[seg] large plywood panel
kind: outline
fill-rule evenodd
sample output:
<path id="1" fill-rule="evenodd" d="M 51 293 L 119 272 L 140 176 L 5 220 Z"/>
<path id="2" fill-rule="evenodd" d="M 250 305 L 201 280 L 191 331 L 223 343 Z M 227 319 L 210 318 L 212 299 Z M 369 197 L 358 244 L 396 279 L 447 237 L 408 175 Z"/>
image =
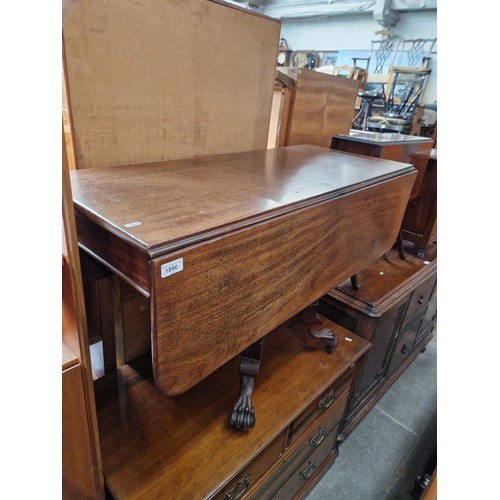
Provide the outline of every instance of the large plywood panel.
<path id="1" fill-rule="evenodd" d="M 139 0 L 114 2 L 98 0 L 80 0 L 75 7 L 64 19 L 63 30 L 67 78 L 78 168 L 141 163 L 266 148 L 274 84 L 276 55 L 279 41 L 280 22 L 218 2 L 206 0 Z"/>
<path id="2" fill-rule="evenodd" d="M 312 144 L 325 147 L 330 147 L 332 136 L 341 133 L 349 133 L 355 110 L 355 104 L 360 82 L 359 81 L 302 69 L 298 70 L 284 71 L 280 68 L 277 75 L 286 85 L 292 89 L 292 96 L 288 120 L 286 139 L 286 145 Z"/>

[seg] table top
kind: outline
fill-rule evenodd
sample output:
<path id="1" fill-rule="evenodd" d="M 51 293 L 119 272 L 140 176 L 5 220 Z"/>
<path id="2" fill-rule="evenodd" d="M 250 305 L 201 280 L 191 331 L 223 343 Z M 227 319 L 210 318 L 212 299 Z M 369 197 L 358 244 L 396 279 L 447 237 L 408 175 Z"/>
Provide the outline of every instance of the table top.
<path id="1" fill-rule="evenodd" d="M 117 166 L 72 172 L 72 187 L 79 241 L 81 247 L 150 299 L 152 326 L 152 350 L 155 385 L 167 395 L 176 395 L 186 391 L 231 358 L 318 299 L 338 283 L 362 269 L 389 249 L 394 243 L 416 174 L 411 164 L 341 152 L 318 146 L 302 145 L 142 165 Z"/>
<path id="2" fill-rule="evenodd" d="M 95 223 L 143 251 L 147 251 L 152 257 L 251 225 L 327 199 L 345 194 L 409 172 L 413 168 L 408 164 L 374 158 L 358 157 L 318 146 L 302 145 L 279 148 L 156 163 L 86 169 L 71 172 L 72 191 L 75 208 Z"/>
<path id="3" fill-rule="evenodd" d="M 363 143 L 382 145 L 402 144 L 410 144 L 420 142 L 433 142 L 432 138 L 394 133 L 390 133 L 352 130 L 347 134 L 337 134 L 335 137 Z"/>

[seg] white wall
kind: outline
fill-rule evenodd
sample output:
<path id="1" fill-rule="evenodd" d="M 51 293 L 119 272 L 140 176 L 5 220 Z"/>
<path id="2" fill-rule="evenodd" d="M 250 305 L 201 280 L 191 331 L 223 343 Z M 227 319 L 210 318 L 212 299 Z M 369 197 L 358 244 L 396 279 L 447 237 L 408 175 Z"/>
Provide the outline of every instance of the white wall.
<path id="1" fill-rule="evenodd" d="M 297 50 L 369 50 L 371 40 L 381 39 L 380 35 L 374 33 L 384 28 L 374 20 L 372 14 L 352 16 L 346 15 L 315 19 L 291 20 L 282 20 L 281 36 L 286 39 L 290 49 Z M 424 38 L 437 38 L 437 20 L 436 9 L 427 11 L 407 12 L 400 12 L 400 19 L 394 27 L 394 36 L 399 39 Z M 430 63 L 431 73 L 422 103 L 433 103 L 437 101 L 437 44 Z"/>

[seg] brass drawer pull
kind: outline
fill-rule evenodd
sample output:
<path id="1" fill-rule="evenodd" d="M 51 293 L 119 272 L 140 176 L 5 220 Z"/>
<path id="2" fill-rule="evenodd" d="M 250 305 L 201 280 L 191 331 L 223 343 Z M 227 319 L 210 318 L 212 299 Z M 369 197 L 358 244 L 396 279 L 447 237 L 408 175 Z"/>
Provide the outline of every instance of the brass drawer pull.
<path id="1" fill-rule="evenodd" d="M 325 438 L 327 434 L 327 429 L 328 428 L 324 427 L 320 429 L 319 429 L 315 436 L 309 439 L 309 445 L 315 448 L 319 446 Z"/>
<path id="2" fill-rule="evenodd" d="M 424 296 L 422 294 L 419 298 L 418 303 L 419 305 L 423 304 L 424 300 Z"/>
<path id="3" fill-rule="evenodd" d="M 224 496 L 224 500 L 238 500 L 248 488 L 250 483 L 249 480 L 249 474 L 246 474 L 243 479 L 234 485 L 232 489 L 227 492 Z"/>
<path id="4" fill-rule="evenodd" d="M 315 461 L 309 461 L 309 463 L 306 469 L 305 470 L 300 472 L 300 479 L 307 481 L 310 477 L 316 468 Z"/>
<path id="5" fill-rule="evenodd" d="M 322 409 L 326 409 L 329 408 L 335 399 L 336 395 L 335 394 L 335 390 L 331 389 L 325 396 L 318 404 L 318 408 Z"/>

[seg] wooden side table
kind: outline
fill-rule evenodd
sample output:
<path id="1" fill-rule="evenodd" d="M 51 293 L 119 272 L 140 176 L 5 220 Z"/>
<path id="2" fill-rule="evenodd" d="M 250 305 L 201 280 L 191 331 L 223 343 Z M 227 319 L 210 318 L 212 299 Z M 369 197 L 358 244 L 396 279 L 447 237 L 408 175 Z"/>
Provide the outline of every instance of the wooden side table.
<path id="1" fill-rule="evenodd" d="M 416 154 L 423 153 L 427 153 L 432 150 L 434 142 L 432 138 L 407 135 L 395 133 L 384 133 L 352 130 L 347 134 L 338 134 L 332 137 L 331 148 L 342 151 L 369 156 L 408 163 L 412 163 L 412 159 Z M 425 165 L 420 165 L 421 170 L 414 165 L 418 172 L 417 179 L 412 190 L 411 197 L 416 197 L 424 173 Z"/>
<path id="2" fill-rule="evenodd" d="M 415 183 L 419 182 L 417 195 L 413 196 L 414 187 L 402 223 L 402 235 L 403 239 L 413 242 L 417 247 L 418 251 L 417 256 L 421 258 L 425 258 L 425 249 L 437 239 L 437 148 L 432 150 L 419 152 L 412 155 L 411 161 L 419 173 L 418 174 Z"/>
<path id="3" fill-rule="evenodd" d="M 425 247 L 436 239 L 436 187 L 437 151 L 433 149 L 434 139 L 430 138 L 393 133 L 382 133 L 351 130 L 349 134 L 338 134 L 332 137 L 331 148 L 351 153 L 411 163 L 417 171 L 417 176 L 411 192 L 409 202 L 402 225 L 401 238 L 415 243 L 418 247 L 418 256 L 423 257 Z M 399 255 L 404 258 L 402 250 Z M 430 166 L 429 174 L 425 173 Z"/>

